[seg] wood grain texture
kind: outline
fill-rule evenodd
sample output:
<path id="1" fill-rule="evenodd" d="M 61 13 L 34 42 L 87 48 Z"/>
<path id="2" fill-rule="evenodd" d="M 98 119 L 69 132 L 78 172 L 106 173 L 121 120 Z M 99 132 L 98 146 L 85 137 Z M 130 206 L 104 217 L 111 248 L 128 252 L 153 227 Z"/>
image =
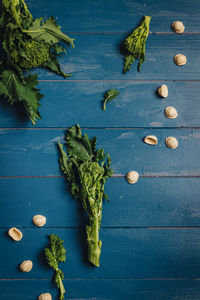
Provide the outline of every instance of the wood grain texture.
<path id="1" fill-rule="evenodd" d="M 200 35 L 187 35 L 183 36 L 179 35 L 150 35 L 147 40 L 146 47 L 146 59 L 141 68 L 141 72 L 137 72 L 137 62 L 133 63 L 130 71 L 125 74 L 123 72 L 124 57 L 120 52 L 120 45 L 126 36 L 127 35 L 77 35 L 75 47 L 74 49 L 70 48 L 67 56 L 62 56 L 59 61 L 64 72 L 73 74 L 69 79 L 78 80 L 98 80 L 102 79 L 106 80 L 115 79 L 127 80 L 128 79 L 147 80 L 151 79 L 158 80 L 200 80 L 200 71 L 199 67 L 200 63 L 200 58 L 197 54 L 200 47 Z M 43 69 L 36 69 L 35 72 L 39 74 L 39 79 L 53 80 L 54 79 L 61 79 L 61 77 Z M 177 66 L 174 62 L 174 56 L 179 53 L 186 55 L 188 60 L 187 64 L 183 66 Z"/>
<path id="2" fill-rule="evenodd" d="M 111 178 L 106 185 L 106 192 L 110 199 L 109 204 L 104 200 L 103 211 L 102 227 L 123 227 L 132 226 L 136 227 L 169 226 L 199 226 L 200 222 L 199 201 L 199 188 L 200 178 L 140 178 L 136 185 L 132 185 L 128 184 L 125 178 Z M 14 178 L 6 179 L 0 178 L 0 197 L 1 201 L 0 220 L 0 227 L 35 227 L 32 222 L 32 217 L 37 214 L 41 214 L 47 216 L 47 223 L 44 227 L 75 227 L 84 226 L 88 219 L 83 217 L 84 213 L 81 208 L 80 202 L 71 196 L 69 190 L 64 178 Z"/>
<path id="3" fill-rule="evenodd" d="M 200 285 L 198 280 L 153 280 L 149 279 L 145 280 L 131 280 L 133 279 L 125 280 L 121 279 L 119 280 L 115 279 L 103 280 L 98 279 L 96 280 L 86 280 L 82 279 L 76 280 L 67 280 L 64 280 L 66 291 L 66 299 L 73 300 L 71 299 L 82 300 L 119 300 L 123 299 L 130 300 L 134 299 L 139 300 L 159 299 L 166 300 L 200 300 Z M 37 299 L 37 296 L 41 293 L 50 292 L 53 298 L 56 299 L 57 294 L 57 290 L 53 283 L 49 280 L 30 280 L 32 281 L 19 280 L 15 281 L 7 280 L 0 281 L 1 299 L 6 299 L 13 300 L 17 299 L 24 300 L 30 300 Z"/>
<path id="4" fill-rule="evenodd" d="M 112 166 L 116 174 L 125 174 L 131 169 L 138 171 L 142 176 L 200 176 L 200 163 L 199 159 L 200 137 L 200 129 L 184 129 L 180 130 L 168 129 L 139 129 L 135 130 L 131 129 L 89 129 L 85 131 L 90 137 L 97 136 L 97 147 L 104 148 L 106 152 L 110 153 L 112 160 Z M 62 140 L 65 131 L 56 129 L 36 130 L 26 130 L 21 129 L 17 130 L 0 130 L 0 161 L 1 165 L 0 176 L 55 176 L 62 175 L 57 162 L 59 157 L 58 149 L 56 144 L 58 140 Z M 165 146 L 165 139 L 169 136 L 175 136 L 179 142 L 179 147 L 173 151 Z M 154 146 L 147 145 L 143 142 L 143 138 L 150 133 L 157 136 L 159 141 L 158 145 Z"/>
<path id="5" fill-rule="evenodd" d="M 102 249 L 100 267 L 96 268 L 89 264 L 87 260 L 87 248 L 85 230 L 81 228 L 77 229 L 34 228 L 23 228 L 23 239 L 18 243 L 13 241 L 9 238 L 5 229 L 0 229 L 1 247 L 1 255 L 4 259 L 1 263 L 0 278 L 43 279 L 41 278 L 50 279 L 53 273 L 47 266 L 43 254 L 44 248 L 48 245 L 47 234 L 55 233 L 64 239 L 67 252 L 67 262 L 60 265 L 65 274 L 65 279 L 105 279 L 164 278 L 185 278 L 190 279 L 199 278 L 200 274 L 200 254 L 199 250 L 200 244 L 200 229 L 191 228 L 187 229 L 167 228 L 163 229 L 123 228 L 102 228 L 100 232 L 100 237 L 102 241 Z M 27 259 L 32 260 L 34 265 L 32 271 L 27 274 L 20 272 L 18 266 L 21 262 Z"/>
<path id="6" fill-rule="evenodd" d="M 199 104 L 200 86 L 199 82 L 186 81 L 182 82 L 172 81 L 168 82 L 164 81 L 147 82 L 130 80 L 131 81 L 73 81 L 65 80 L 67 81 L 53 82 L 46 81 L 40 82 L 39 86 L 42 92 L 46 96 L 41 101 L 40 113 L 43 119 L 38 121 L 36 127 L 65 127 L 70 126 L 75 123 L 79 123 L 84 127 L 180 127 L 200 127 L 200 115 Z M 0 105 L 0 127 L 33 127 L 21 109 L 23 107 L 9 106 L 4 100 Z M 104 93 L 111 88 L 115 88 L 119 90 L 120 94 L 118 97 L 107 105 L 107 111 L 103 113 L 101 103 Z M 164 109 L 168 106 L 175 106 L 178 112 L 178 118 L 173 120 L 165 118 Z M 164 99 L 157 95 L 157 89 L 163 84 L 167 84 L 169 92 L 168 98 Z"/>
<path id="7" fill-rule="evenodd" d="M 55 1 L 49 1 L 47 5 L 45 0 L 39 1 L 32 1 L 28 0 L 27 2 L 32 13 L 38 17 L 43 16 L 47 17 L 54 15 L 65 32 L 98 33 L 111 33 L 128 32 L 138 26 L 143 16 L 148 15 L 152 16 L 150 29 L 154 32 L 167 32 L 174 33 L 171 29 L 171 23 L 176 20 L 180 20 L 183 21 L 186 27 L 185 33 L 200 32 L 199 18 L 200 14 L 198 9 L 199 5 L 199 0 L 193 0 L 189 1 L 185 0 L 181 1 L 177 0 L 172 2 L 159 0 L 158 1 L 146 0 L 144 3 L 139 0 L 100 0 L 96 1 L 86 0 L 85 1 L 77 0 L 67 2 L 63 0 Z"/>

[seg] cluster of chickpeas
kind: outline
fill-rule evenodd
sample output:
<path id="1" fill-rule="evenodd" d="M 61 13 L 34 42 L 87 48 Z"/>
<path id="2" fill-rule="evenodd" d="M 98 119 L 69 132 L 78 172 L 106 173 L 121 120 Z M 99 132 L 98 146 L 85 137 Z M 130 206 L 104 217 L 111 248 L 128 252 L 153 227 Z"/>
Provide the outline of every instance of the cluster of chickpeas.
<path id="1" fill-rule="evenodd" d="M 8 234 L 12 239 L 13 241 L 18 242 L 23 238 L 23 235 L 21 231 L 15 227 L 13 227 L 8 230 Z M 21 271 L 27 273 L 31 271 L 33 267 L 33 262 L 30 260 L 24 260 L 24 261 L 20 263 L 19 268 Z M 42 215 L 35 215 L 32 219 L 34 225 L 40 227 L 44 226 L 46 223 L 46 217 Z M 42 293 L 38 298 L 38 300 L 52 300 L 52 298 L 51 294 L 47 293 Z"/>
<path id="2" fill-rule="evenodd" d="M 168 119 L 174 119 L 178 117 L 178 114 L 177 109 L 171 106 L 167 106 L 164 111 L 165 115 Z M 171 26 L 174 31 L 178 34 L 182 34 L 184 32 L 185 28 L 184 24 L 180 21 L 174 21 Z M 138 172 L 134 171 L 129 171 L 126 176 L 128 183 L 133 184 L 137 182 L 139 178 L 139 176 Z M 165 139 L 166 146 L 171 149 L 176 149 L 178 146 L 178 140 L 174 137 L 170 136 Z M 187 63 L 187 59 L 185 55 L 181 54 L 178 54 L 174 56 L 174 61 L 178 66 L 182 66 L 186 64 Z M 144 139 L 144 143 L 148 144 L 153 146 L 154 145 L 158 144 L 158 140 L 156 136 L 152 135 L 147 135 Z M 163 98 L 167 98 L 168 96 L 168 89 L 167 85 L 164 84 L 159 87 L 157 91 L 159 96 Z"/>

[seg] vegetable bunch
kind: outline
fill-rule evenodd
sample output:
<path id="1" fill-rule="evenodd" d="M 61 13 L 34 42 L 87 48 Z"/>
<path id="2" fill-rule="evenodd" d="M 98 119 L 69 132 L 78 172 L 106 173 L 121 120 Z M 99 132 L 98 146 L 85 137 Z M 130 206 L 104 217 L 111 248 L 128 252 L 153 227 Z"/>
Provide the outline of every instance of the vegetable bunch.
<path id="1" fill-rule="evenodd" d="M 59 141 L 58 143 L 61 154 L 60 161 L 60 165 L 61 169 L 66 176 L 67 181 L 71 182 L 71 191 L 72 195 L 80 200 L 84 209 L 87 214 L 89 219 L 89 223 L 86 227 L 87 240 L 88 244 L 88 259 L 94 266 L 99 266 L 99 262 L 101 251 L 102 242 L 99 239 L 99 233 L 102 216 L 102 202 L 103 198 L 109 199 L 104 192 L 104 188 L 106 181 L 113 173 L 112 169 L 110 168 L 111 162 L 110 155 L 105 153 L 103 148 L 96 150 L 96 137 L 89 139 L 85 133 L 84 137 L 78 124 L 68 129 L 66 136 L 67 153 L 63 150 L 63 146 Z"/>
<path id="2" fill-rule="evenodd" d="M 59 262 L 65 262 L 66 260 L 66 251 L 63 245 L 63 243 L 64 241 L 54 234 L 52 234 L 49 236 L 50 246 L 49 248 L 45 248 L 45 252 L 46 258 L 50 267 L 52 267 L 55 271 L 55 284 L 56 282 L 58 288 L 60 291 L 60 295 L 59 299 L 62 300 L 64 299 L 65 289 L 63 284 L 64 274 L 58 267 Z"/>
<path id="3" fill-rule="evenodd" d="M 145 46 L 146 42 L 149 32 L 149 26 L 151 18 L 150 16 L 145 16 L 140 26 L 133 31 L 131 35 L 126 38 L 123 43 L 123 45 L 125 49 L 125 59 L 123 72 L 126 73 L 129 69 L 130 71 L 131 64 L 137 59 L 139 60 L 138 67 L 138 71 L 140 71 L 142 63 L 145 61 Z"/>
<path id="4" fill-rule="evenodd" d="M 30 120 L 35 124 L 37 120 L 41 118 L 38 110 L 39 106 L 39 101 L 42 96 L 36 87 L 38 83 L 36 74 L 32 75 L 29 73 L 25 75 L 24 72 L 37 67 L 42 67 L 47 68 L 60 75 L 66 78 L 71 75 L 63 72 L 57 60 L 58 55 L 66 52 L 65 48 L 57 43 L 63 42 L 74 47 L 73 39 L 72 39 L 63 33 L 53 17 L 46 20 L 43 18 L 38 18 L 34 19 L 28 9 L 24 0 L 2 0 L 0 24 L 0 39 L 3 52 L 2 61 L 0 61 L 0 95 L 4 95 L 8 100 L 11 105 L 17 102 L 21 102 L 24 106 Z"/>

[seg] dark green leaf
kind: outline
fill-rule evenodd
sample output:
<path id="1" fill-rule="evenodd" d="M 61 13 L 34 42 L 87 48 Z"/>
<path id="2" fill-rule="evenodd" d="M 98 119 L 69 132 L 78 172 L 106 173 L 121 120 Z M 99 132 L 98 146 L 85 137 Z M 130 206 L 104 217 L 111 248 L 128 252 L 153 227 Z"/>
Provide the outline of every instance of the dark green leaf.
<path id="1" fill-rule="evenodd" d="M 8 70 L 4 70 L 1 75 L 0 90 L 0 95 L 3 95 L 7 97 L 9 102 L 12 104 L 16 102 L 22 102 L 29 116 L 29 117 L 34 125 L 38 117 L 38 119 L 40 119 L 40 115 L 38 111 L 39 105 L 39 101 L 42 96 L 39 92 L 39 90 L 35 88 L 38 83 L 37 79 L 37 75 L 36 75 L 24 77 L 24 80 L 22 81 L 21 77 L 12 70 Z"/>
<path id="2" fill-rule="evenodd" d="M 79 124 L 72 127 L 67 131 L 66 139 L 67 145 L 67 151 L 69 155 L 78 158 L 79 161 L 85 162 L 92 159 L 95 153 L 94 153 L 93 149 L 93 145 L 91 145 L 90 141 L 87 135 L 83 136 L 82 135 Z"/>
<path id="3" fill-rule="evenodd" d="M 44 20 L 43 22 L 44 18 L 39 18 L 35 19 L 33 23 L 29 28 L 28 32 L 27 33 L 34 39 L 35 39 L 39 41 L 45 41 L 46 43 L 53 44 L 57 43 L 61 41 L 67 44 L 71 44 L 74 48 L 74 39 L 72 39 L 63 33 L 62 32 L 60 28 L 62 27 L 58 26 L 56 20 L 52 17 L 51 17 L 45 21 Z"/>
<path id="4" fill-rule="evenodd" d="M 44 63 L 43 66 L 44 67 L 45 67 L 58 74 L 59 75 L 64 76 L 62 77 L 67 78 L 71 76 L 73 74 L 67 74 L 62 71 L 60 65 L 57 60 L 56 56 L 52 54 L 50 56 L 50 60 Z"/>

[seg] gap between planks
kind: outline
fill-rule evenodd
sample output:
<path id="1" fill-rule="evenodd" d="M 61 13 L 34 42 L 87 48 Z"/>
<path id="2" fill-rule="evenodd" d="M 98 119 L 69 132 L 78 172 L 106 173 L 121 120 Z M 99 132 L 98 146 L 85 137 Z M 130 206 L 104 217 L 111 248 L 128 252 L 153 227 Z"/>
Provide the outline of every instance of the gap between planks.
<path id="1" fill-rule="evenodd" d="M 150 130 L 148 129 L 153 130 L 185 130 L 200 129 L 200 126 L 190 127 L 179 126 L 175 127 L 134 127 L 87 127 L 81 126 L 81 129 L 84 130 Z M 0 127 L 0 130 L 66 130 L 70 128 L 71 127 Z"/>
<path id="2" fill-rule="evenodd" d="M 130 31 L 128 32 L 99 32 L 101 33 L 97 32 L 68 32 L 64 34 L 71 35 L 123 35 L 127 36 L 125 35 L 130 35 Z M 150 30 L 149 35 L 178 35 L 174 32 L 151 32 Z M 185 32 L 180 35 L 200 35 L 200 32 Z"/>
<path id="3" fill-rule="evenodd" d="M 200 279 L 200 278 L 147 278 L 143 277 L 145 278 L 102 278 L 98 279 L 94 278 L 65 278 L 62 280 L 67 281 L 83 281 L 87 280 L 94 281 L 120 281 L 124 280 L 129 281 L 138 281 L 142 280 L 147 281 L 171 281 L 175 280 L 176 281 L 180 280 L 187 281 L 199 281 Z M 46 281 L 48 280 L 49 282 L 49 278 L 40 278 L 42 279 L 34 278 L 0 278 L 0 281 Z"/>
<path id="4" fill-rule="evenodd" d="M 43 178 L 41 179 L 58 178 L 65 178 L 65 176 L 63 175 L 45 175 L 39 176 L 40 175 L 36 176 L 0 176 L 0 179 L 38 179 Z M 200 175 L 164 175 L 140 175 L 140 178 L 200 178 Z M 125 178 L 126 176 L 126 174 L 115 174 L 110 177 L 112 178 Z"/>
<path id="5" fill-rule="evenodd" d="M 167 79 L 154 79 L 150 80 L 146 79 L 40 79 L 39 82 L 148 82 L 164 82 L 162 81 L 169 82 L 200 82 L 200 80 L 196 79 L 189 79 L 191 80 L 186 79 L 182 79 L 178 80 L 174 79 L 173 80 Z"/>
<path id="6" fill-rule="evenodd" d="M 126 230 L 130 229 L 145 230 L 143 229 L 150 230 L 175 230 L 173 229 L 180 230 L 186 229 L 189 230 L 194 230 L 192 229 L 200 230 L 200 226 L 101 226 L 101 229 L 108 230 L 106 229 L 111 229 L 116 230 L 121 229 Z M 41 230 L 54 229 L 65 229 L 70 230 L 85 229 L 85 225 L 81 226 L 46 226 Z M 37 230 L 42 228 L 38 228 L 35 226 L 17 226 L 17 228 L 22 229 L 33 230 Z M 0 230 L 7 230 L 11 227 L 9 226 L 3 226 L 5 227 L 0 227 Z"/>

